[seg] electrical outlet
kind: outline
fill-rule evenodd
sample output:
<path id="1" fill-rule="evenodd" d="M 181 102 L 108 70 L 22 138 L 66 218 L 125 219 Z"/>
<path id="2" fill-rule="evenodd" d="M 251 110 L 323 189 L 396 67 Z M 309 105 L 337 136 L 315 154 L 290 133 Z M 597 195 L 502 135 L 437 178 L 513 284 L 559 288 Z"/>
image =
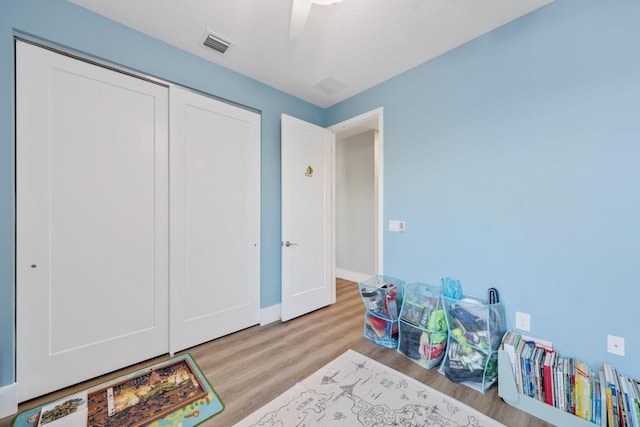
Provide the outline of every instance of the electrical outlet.
<path id="1" fill-rule="evenodd" d="M 526 332 L 530 332 L 531 326 L 531 318 L 530 314 L 518 312 L 516 312 L 515 321 L 515 326 L 516 328 Z"/>
<path id="2" fill-rule="evenodd" d="M 625 355 L 624 344 L 624 338 L 616 336 L 608 335 L 607 338 L 607 346 L 608 352 L 616 355 L 623 356 Z"/>

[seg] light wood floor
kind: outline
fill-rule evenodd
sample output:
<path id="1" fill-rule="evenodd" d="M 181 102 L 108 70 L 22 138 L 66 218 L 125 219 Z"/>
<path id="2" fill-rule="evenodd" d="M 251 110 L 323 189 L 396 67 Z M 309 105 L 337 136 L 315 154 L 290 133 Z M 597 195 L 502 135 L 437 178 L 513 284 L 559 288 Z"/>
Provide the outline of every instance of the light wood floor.
<path id="1" fill-rule="evenodd" d="M 337 283 L 337 303 L 285 323 L 277 322 L 264 326 L 256 326 L 212 341 L 187 350 L 195 359 L 225 404 L 225 411 L 206 422 L 202 426 L 230 426 L 239 421 L 350 348 L 412 377 L 467 404 L 508 426 L 547 427 L 551 425 L 514 408 L 503 402 L 497 394 L 497 386 L 493 387 L 484 394 L 452 382 L 437 372 L 437 368 L 427 370 L 401 355 L 396 350 L 379 346 L 363 337 L 363 324 L 364 308 L 355 283 L 339 279 Z M 169 358 L 165 356 L 20 404 L 19 412 L 139 369 Z M 10 427 L 12 416 L 0 420 L 0 427 Z"/>

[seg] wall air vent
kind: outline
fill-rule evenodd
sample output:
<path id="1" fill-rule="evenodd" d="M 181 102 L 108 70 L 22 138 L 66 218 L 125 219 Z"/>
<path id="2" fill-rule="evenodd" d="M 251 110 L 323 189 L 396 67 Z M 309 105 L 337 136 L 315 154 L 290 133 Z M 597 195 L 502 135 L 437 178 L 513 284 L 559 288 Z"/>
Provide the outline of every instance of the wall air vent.
<path id="1" fill-rule="evenodd" d="M 227 51 L 234 43 L 210 31 L 207 31 L 201 41 L 201 45 L 206 47 L 212 50 L 221 55 L 225 55 Z"/>

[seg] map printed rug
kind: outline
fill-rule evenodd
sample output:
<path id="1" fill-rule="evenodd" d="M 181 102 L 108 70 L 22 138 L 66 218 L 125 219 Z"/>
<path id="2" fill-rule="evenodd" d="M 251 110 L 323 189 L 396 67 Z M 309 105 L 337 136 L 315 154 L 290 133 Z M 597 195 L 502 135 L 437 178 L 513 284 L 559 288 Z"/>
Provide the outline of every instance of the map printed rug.
<path id="1" fill-rule="evenodd" d="M 265 427 L 357 426 L 376 427 L 391 426 L 504 427 L 504 425 L 454 399 L 428 387 L 424 384 L 352 350 L 348 351 L 237 424 L 237 427 Z"/>

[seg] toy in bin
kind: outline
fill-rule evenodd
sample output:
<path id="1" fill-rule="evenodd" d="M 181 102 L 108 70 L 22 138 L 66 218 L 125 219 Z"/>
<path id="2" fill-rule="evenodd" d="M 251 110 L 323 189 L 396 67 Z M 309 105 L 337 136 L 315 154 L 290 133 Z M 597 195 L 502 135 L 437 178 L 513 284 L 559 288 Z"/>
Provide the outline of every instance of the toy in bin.
<path id="1" fill-rule="evenodd" d="M 368 313 L 365 316 L 365 337 L 379 344 L 394 348 L 397 346 L 398 336 L 398 321 L 391 321 L 383 319 Z"/>
<path id="2" fill-rule="evenodd" d="M 421 340 L 421 345 L 420 349 L 422 356 L 428 360 L 438 360 L 442 354 L 446 347 L 446 342 L 448 337 L 446 320 L 444 310 L 440 309 L 432 311 L 425 326 L 429 332 L 423 332 Z"/>
<path id="3" fill-rule="evenodd" d="M 437 332 L 432 338 L 430 333 L 426 332 L 422 332 L 419 350 L 421 358 L 422 358 L 428 361 L 435 361 L 439 359 L 443 354 L 446 347 L 446 333 L 444 340 Z"/>
<path id="4" fill-rule="evenodd" d="M 383 318 L 395 320 L 398 318 L 398 292 L 394 284 L 386 284 L 378 288 L 363 288 L 361 292 L 367 311 Z"/>
<path id="5" fill-rule="evenodd" d="M 455 382 L 463 382 L 468 381 L 478 383 L 486 382 L 491 384 L 497 377 L 497 359 L 488 354 L 477 350 L 465 343 L 457 341 L 452 341 L 449 346 L 447 362 L 444 366 L 444 374 L 450 379 Z"/>

